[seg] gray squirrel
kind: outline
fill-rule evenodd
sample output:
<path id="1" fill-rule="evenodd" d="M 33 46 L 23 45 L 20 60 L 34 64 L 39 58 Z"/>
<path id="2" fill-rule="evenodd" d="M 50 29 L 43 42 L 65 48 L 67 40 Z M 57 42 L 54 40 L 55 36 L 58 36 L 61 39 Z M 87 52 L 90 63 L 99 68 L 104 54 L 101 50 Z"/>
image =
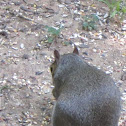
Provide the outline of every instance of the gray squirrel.
<path id="1" fill-rule="evenodd" d="M 53 126 L 118 126 L 118 122 L 120 114 L 121 105 L 120 104 L 120 92 L 114 83 L 114 81 L 107 75 L 102 71 L 93 66 L 91 66 L 87 63 L 83 61 L 83 60 L 79 55 L 79 53 L 77 48 L 75 45 L 73 53 L 66 54 L 62 55 L 61 56 L 57 50 L 54 51 L 55 62 L 51 64 L 50 68 L 52 75 L 52 77 L 54 88 L 52 92 L 54 97 L 56 98 L 56 103 L 54 107 L 52 118 L 52 120 Z"/>

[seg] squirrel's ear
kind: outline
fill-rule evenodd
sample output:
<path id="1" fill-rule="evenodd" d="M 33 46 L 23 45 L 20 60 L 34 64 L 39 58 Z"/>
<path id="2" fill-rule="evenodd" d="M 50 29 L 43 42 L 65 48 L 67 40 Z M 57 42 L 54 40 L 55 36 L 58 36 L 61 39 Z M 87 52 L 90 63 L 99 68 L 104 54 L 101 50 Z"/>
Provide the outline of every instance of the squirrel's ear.
<path id="1" fill-rule="evenodd" d="M 77 47 L 74 43 L 74 48 L 73 53 L 74 53 L 78 55 L 79 55 L 79 52 Z"/>
<path id="2" fill-rule="evenodd" d="M 58 51 L 56 50 L 54 50 L 54 55 L 56 62 L 58 62 L 60 57 L 60 55 Z"/>

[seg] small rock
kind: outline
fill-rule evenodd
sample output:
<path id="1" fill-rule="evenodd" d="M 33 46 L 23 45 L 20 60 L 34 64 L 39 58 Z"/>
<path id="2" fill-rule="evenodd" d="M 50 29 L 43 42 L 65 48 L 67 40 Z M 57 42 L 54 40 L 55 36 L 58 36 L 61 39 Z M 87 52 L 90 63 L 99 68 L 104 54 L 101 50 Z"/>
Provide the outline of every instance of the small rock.
<path id="1" fill-rule="evenodd" d="M 46 95 L 47 94 L 51 91 L 49 87 L 48 86 L 44 86 L 43 91 Z"/>
<path id="2" fill-rule="evenodd" d="M 65 18 L 66 17 L 68 17 L 68 15 L 64 14 L 61 16 Z"/>
<path id="3" fill-rule="evenodd" d="M 62 4 L 58 5 L 60 8 L 63 8 L 64 6 L 65 5 Z M 57 0 L 59 1 L 61 0 Z"/>
<path id="4" fill-rule="evenodd" d="M 43 56 L 48 55 L 46 53 L 42 53 L 39 55 Z"/>
<path id="5" fill-rule="evenodd" d="M 93 52 L 97 52 L 97 50 L 95 49 L 93 49 Z"/>
<path id="6" fill-rule="evenodd" d="M 37 125 L 37 122 L 34 121 L 33 124 Z"/>
<path id="7" fill-rule="evenodd" d="M 30 57 L 26 54 L 25 53 L 22 57 L 22 59 L 28 59 Z"/>
<path id="8" fill-rule="evenodd" d="M 111 19 L 107 18 L 106 23 L 109 24 L 110 20 Z"/>
<path id="9" fill-rule="evenodd" d="M 3 37 L 8 38 L 8 33 L 5 31 L 0 31 L 0 35 L 5 36 Z"/>
<path id="10" fill-rule="evenodd" d="M 108 18 L 109 16 L 109 14 L 107 12 L 104 16 L 104 18 Z"/>
<path id="11" fill-rule="evenodd" d="M 81 44 L 78 46 L 81 48 L 89 48 L 89 45 Z"/>
<path id="12" fill-rule="evenodd" d="M 84 55 L 88 55 L 88 53 L 87 52 L 83 52 Z"/>
<path id="13" fill-rule="evenodd" d="M 121 80 L 124 81 L 126 80 L 126 72 L 124 72 L 121 76 Z"/>
<path id="14" fill-rule="evenodd" d="M 104 39 L 107 39 L 107 35 L 106 37 L 103 33 L 102 36 Z"/>
<path id="15" fill-rule="evenodd" d="M 19 2 L 14 2 L 15 5 L 18 6 L 22 3 L 18 1 Z"/>
<path id="16" fill-rule="evenodd" d="M 44 72 L 38 71 L 34 74 L 36 75 L 40 75 Z"/>
<path id="17" fill-rule="evenodd" d="M 111 74 L 113 72 L 109 71 L 106 71 L 106 74 Z"/>
<path id="18" fill-rule="evenodd" d="M 101 56 L 102 57 L 107 57 L 107 54 L 106 53 L 102 53 Z"/>
<path id="19" fill-rule="evenodd" d="M 124 91 L 126 94 L 126 89 Z"/>
<path id="20" fill-rule="evenodd" d="M 12 49 L 17 50 L 19 49 L 16 47 L 11 47 Z"/>
<path id="21" fill-rule="evenodd" d="M 13 78 L 15 80 L 17 80 L 18 79 L 16 73 L 14 73 Z"/>
<path id="22" fill-rule="evenodd" d="M 20 45 L 21 50 L 22 49 L 24 49 L 24 44 L 22 42 Z"/>
<path id="23" fill-rule="evenodd" d="M 124 20 L 123 23 L 122 27 L 122 31 L 126 31 L 126 20 Z"/>
<path id="24" fill-rule="evenodd" d="M 0 94 L 0 97 L 4 96 L 2 95 L 4 94 Z"/>
<path id="25" fill-rule="evenodd" d="M 122 85 L 123 81 L 121 80 L 120 80 L 115 84 Z"/>

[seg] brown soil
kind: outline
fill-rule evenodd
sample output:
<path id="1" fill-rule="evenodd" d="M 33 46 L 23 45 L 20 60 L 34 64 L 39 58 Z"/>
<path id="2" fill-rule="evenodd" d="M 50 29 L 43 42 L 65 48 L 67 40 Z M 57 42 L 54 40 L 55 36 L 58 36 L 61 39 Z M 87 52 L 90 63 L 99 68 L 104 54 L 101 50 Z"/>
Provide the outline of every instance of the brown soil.
<path id="1" fill-rule="evenodd" d="M 61 53 L 61 54 L 65 53 L 72 52 L 73 48 L 73 43 L 77 45 L 79 49 L 81 55 L 85 61 L 100 68 L 110 74 L 115 81 L 120 90 L 122 94 L 123 107 L 122 110 L 119 125 L 126 126 L 126 58 L 126 32 L 122 30 L 122 24 L 115 19 L 106 23 L 107 21 L 104 22 L 104 16 L 109 10 L 106 5 L 100 2 L 94 0 L 88 1 L 90 2 L 81 0 L 80 3 L 75 0 L 72 3 L 72 0 L 58 0 L 58 2 L 55 0 L 1 0 L 0 3 L 0 126 L 50 126 L 50 119 L 54 102 L 55 101 L 53 97 L 51 92 L 53 88 L 51 84 L 52 82 L 49 67 L 53 59 L 53 50 L 58 49 Z M 97 23 L 97 29 L 90 31 L 86 31 L 82 29 L 82 17 L 94 13 L 101 13 L 101 23 Z M 60 23 L 64 26 L 58 39 L 58 43 L 54 42 L 50 45 L 47 41 L 47 29 L 45 29 L 45 25 L 58 27 Z M 66 42 L 68 45 L 64 45 Z"/>

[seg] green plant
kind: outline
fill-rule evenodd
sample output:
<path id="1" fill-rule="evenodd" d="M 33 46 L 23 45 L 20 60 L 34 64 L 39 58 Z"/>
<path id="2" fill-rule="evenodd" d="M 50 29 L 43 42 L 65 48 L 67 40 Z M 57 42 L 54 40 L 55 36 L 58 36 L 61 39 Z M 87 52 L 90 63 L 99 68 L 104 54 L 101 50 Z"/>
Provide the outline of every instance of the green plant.
<path id="1" fill-rule="evenodd" d="M 0 93 L 2 93 L 2 90 L 10 88 L 6 85 L 4 87 L 3 85 L 0 89 Z"/>
<path id="2" fill-rule="evenodd" d="M 108 0 L 97 0 L 100 1 L 106 4 L 109 8 L 110 18 L 115 17 L 113 16 L 118 15 L 122 18 L 123 18 L 123 17 L 126 13 L 126 6 L 121 4 L 124 2 L 121 0 L 110 0 L 112 1 Z"/>
<path id="3" fill-rule="evenodd" d="M 97 20 L 98 22 L 98 17 L 94 14 L 90 15 L 87 15 L 83 17 L 83 29 L 86 30 L 93 30 L 97 28 L 96 26 Z"/>
<path id="4" fill-rule="evenodd" d="M 68 46 L 70 44 L 69 41 L 64 41 L 63 44 L 64 46 Z"/>
<path id="5" fill-rule="evenodd" d="M 48 42 L 51 43 L 54 41 L 58 42 L 57 41 L 57 37 L 58 38 L 61 32 L 62 27 L 61 29 L 61 27 L 57 28 L 46 26 L 46 29 L 48 29 Z"/>

